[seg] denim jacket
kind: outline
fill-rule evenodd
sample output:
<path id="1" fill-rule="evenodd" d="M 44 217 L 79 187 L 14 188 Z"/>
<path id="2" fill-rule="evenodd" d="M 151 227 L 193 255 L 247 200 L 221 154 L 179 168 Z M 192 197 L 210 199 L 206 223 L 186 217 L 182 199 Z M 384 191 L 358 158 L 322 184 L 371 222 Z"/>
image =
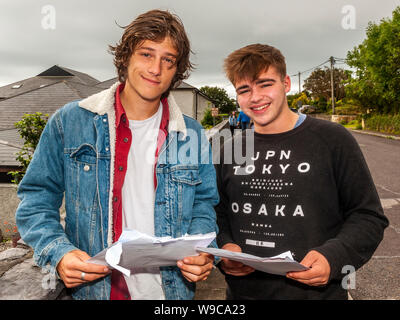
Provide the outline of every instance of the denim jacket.
<path id="1" fill-rule="evenodd" d="M 117 83 L 110 88 L 80 101 L 71 102 L 60 109 L 51 117 L 43 132 L 39 143 L 26 173 L 18 188 L 18 196 L 21 201 L 16 213 L 16 220 L 19 231 L 24 241 L 34 249 L 34 260 L 39 267 L 50 267 L 53 271 L 63 256 L 70 251 L 80 249 L 93 256 L 112 244 L 112 198 L 116 132 L 114 102 Z M 177 237 L 187 234 L 217 232 L 216 219 L 214 207 L 219 201 L 214 167 L 212 163 L 211 149 L 201 127 L 195 120 L 183 115 L 171 95 L 168 99 L 170 113 L 170 121 L 168 127 L 168 135 L 160 151 L 156 166 L 157 185 L 155 197 L 155 235 Z M 160 267 L 163 288 L 166 299 L 192 299 L 194 295 L 195 285 L 185 280 L 177 266 Z M 73 298 L 78 299 L 109 299 L 111 287 L 110 275 L 94 282 L 79 286 L 73 290 Z M 64 195 L 66 208 L 65 229 L 60 223 L 60 209 Z"/>

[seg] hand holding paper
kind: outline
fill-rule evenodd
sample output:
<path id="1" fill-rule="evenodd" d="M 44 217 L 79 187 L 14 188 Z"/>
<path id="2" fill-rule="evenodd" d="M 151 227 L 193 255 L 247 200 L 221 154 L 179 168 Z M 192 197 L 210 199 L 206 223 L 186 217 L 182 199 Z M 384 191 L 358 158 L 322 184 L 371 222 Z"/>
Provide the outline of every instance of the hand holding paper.
<path id="1" fill-rule="evenodd" d="M 309 268 L 293 260 L 292 256 L 290 251 L 285 252 L 277 256 L 264 258 L 244 253 L 238 252 L 234 252 L 221 249 L 209 248 L 199 248 L 198 251 L 202 252 L 206 252 L 212 254 L 216 256 L 227 258 L 235 261 L 240 262 L 257 270 L 273 274 L 285 276 L 287 272 L 296 271 L 301 271 L 308 270 Z"/>
<path id="2" fill-rule="evenodd" d="M 185 257 L 184 259 L 177 262 L 178 267 L 180 268 L 183 275 L 189 282 L 196 282 L 206 280 L 208 276 L 211 272 L 213 265 L 214 257 L 207 253 L 201 253 L 197 256 Z"/>
<path id="3" fill-rule="evenodd" d="M 330 271 L 330 266 L 328 261 L 323 255 L 316 251 L 312 250 L 307 254 L 301 262 L 301 264 L 309 268 L 308 270 L 301 272 L 289 272 L 287 275 L 288 278 L 298 281 L 311 286 L 318 286 L 325 285 L 329 281 Z"/>
<path id="4" fill-rule="evenodd" d="M 90 259 L 87 262 L 105 265 L 118 270 L 128 277 L 133 269 L 143 267 L 176 266 L 178 261 L 191 256 L 198 256 L 199 254 L 196 250 L 197 247 L 206 247 L 214 240 L 216 236 L 215 232 L 202 235 L 186 235 L 182 237 L 173 239 L 169 237 L 152 237 L 134 230 L 124 230 L 117 242 Z M 184 271 L 193 271 L 198 276 L 204 277 L 210 261 L 203 259 L 192 261 L 191 264 L 198 263 L 206 267 L 198 269 L 194 271 L 190 268 Z"/>
<path id="5" fill-rule="evenodd" d="M 221 265 L 221 267 L 225 273 L 236 276 L 244 276 L 249 274 L 255 271 L 255 269 L 249 266 L 245 265 L 241 262 L 233 260 L 226 258 L 222 258 Z M 221 248 L 228 251 L 237 252 L 242 252 L 242 251 L 241 247 L 236 244 L 232 243 L 227 243 Z"/>

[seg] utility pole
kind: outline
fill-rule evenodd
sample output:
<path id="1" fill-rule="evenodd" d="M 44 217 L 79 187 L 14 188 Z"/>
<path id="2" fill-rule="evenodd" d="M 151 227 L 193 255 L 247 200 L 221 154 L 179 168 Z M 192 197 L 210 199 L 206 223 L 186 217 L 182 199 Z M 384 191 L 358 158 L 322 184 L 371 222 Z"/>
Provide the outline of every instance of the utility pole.
<path id="1" fill-rule="evenodd" d="M 335 112 L 335 101 L 334 84 L 334 64 L 335 62 L 334 57 L 331 56 L 330 58 L 331 70 L 331 87 L 332 105 L 332 113 L 334 116 Z"/>
<path id="2" fill-rule="evenodd" d="M 301 92 L 301 74 L 302 73 L 298 72 L 298 76 L 299 86 L 299 95 Z"/>

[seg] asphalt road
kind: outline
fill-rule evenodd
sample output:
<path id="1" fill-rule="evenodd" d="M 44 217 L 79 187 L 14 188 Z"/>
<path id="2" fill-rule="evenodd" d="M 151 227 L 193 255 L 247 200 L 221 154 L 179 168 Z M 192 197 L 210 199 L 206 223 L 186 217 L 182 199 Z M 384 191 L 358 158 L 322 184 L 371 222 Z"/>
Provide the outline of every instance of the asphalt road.
<path id="1" fill-rule="evenodd" d="M 349 289 L 350 299 L 359 300 L 388 300 L 392 299 L 396 300 L 400 300 L 400 183 L 400 140 L 396 140 L 352 132 L 360 146 L 368 165 L 375 183 L 384 211 L 390 222 L 389 226 L 385 231 L 384 238 L 374 254 L 370 261 L 357 271 L 354 277 L 354 289 Z M 199 284 L 196 293 L 196 299 L 200 299 L 221 300 L 225 299 L 225 283 L 223 277 L 218 270 L 215 270 L 207 280 Z"/>
<path id="2" fill-rule="evenodd" d="M 361 300 L 374 299 L 391 299 L 400 300 L 400 140 L 396 140 L 353 132 L 353 135 L 358 142 L 364 155 L 375 183 L 385 214 L 388 218 L 390 223 L 389 227 L 385 231 L 384 238 L 370 261 L 356 272 L 355 283 L 355 289 L 350 290 L 350 294 L 353 299 Z"/>

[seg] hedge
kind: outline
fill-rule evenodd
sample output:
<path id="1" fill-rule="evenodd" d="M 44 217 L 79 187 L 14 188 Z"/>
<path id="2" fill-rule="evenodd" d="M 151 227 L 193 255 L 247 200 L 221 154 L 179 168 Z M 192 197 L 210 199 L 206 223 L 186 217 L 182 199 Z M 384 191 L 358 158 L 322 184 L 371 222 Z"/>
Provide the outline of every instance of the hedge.
<path id="1" fill-rule="evenodd" d="M 374 115 L 365 119 L 365 127 L 366 129 L 385 133 L 396 134 L 400 134 L 400 114 L 396 114 L 398 115 Z"/>

